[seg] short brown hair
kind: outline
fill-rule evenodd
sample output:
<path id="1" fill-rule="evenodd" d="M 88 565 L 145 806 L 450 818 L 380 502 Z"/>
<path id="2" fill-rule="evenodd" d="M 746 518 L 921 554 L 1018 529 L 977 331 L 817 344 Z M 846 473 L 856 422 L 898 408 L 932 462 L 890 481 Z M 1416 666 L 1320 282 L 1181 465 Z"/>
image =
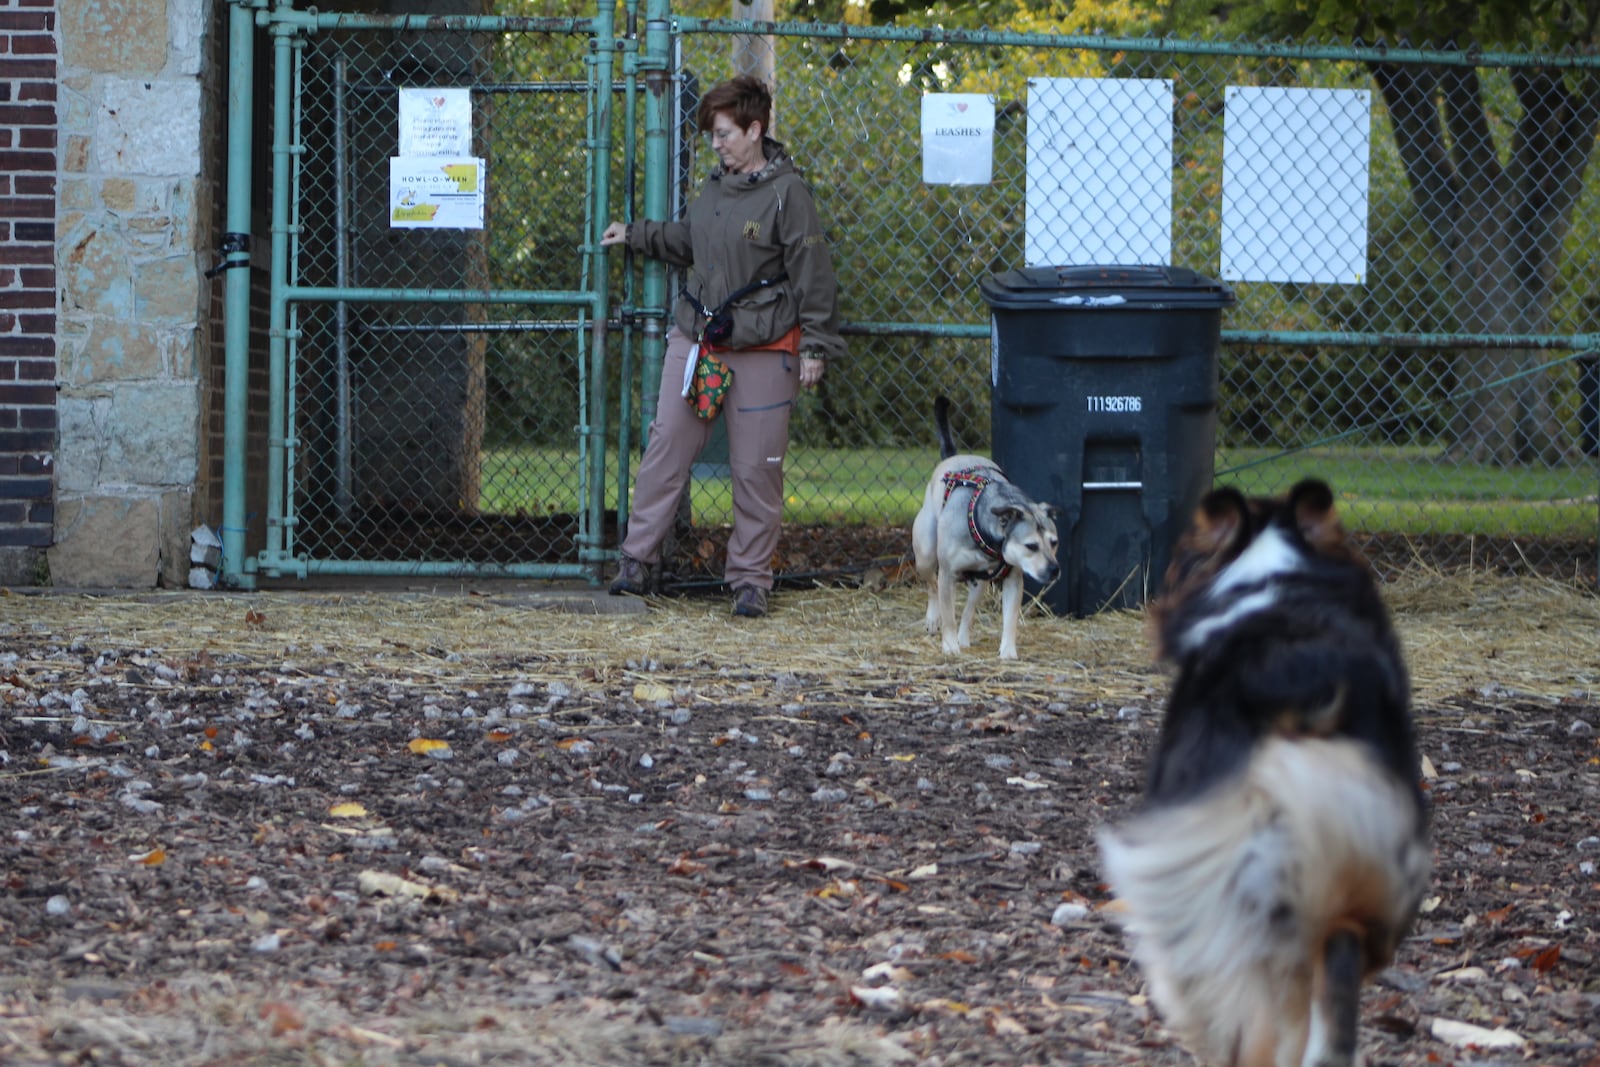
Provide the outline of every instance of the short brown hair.
<path id="1" fill-rule="evenodd" d="M 772 96 L 767 86 L 759 79 L 750 75 L 742 75 L 716 85 L 700 99 L 697 114 L 697 127 L 702 133 L 711 129 L 717 113 L 726 111 L 741 130 L 747 130 L 753 122 L 761 122 L 764 136 L 771 132 Z"/>

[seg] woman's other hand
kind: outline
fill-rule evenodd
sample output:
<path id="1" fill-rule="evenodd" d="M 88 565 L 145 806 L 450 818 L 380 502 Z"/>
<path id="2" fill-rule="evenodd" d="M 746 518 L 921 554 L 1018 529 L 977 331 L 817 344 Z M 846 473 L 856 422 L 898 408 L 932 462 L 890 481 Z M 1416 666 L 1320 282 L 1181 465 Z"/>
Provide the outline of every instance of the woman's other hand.
<path id="1" fill-rule="evenodd" d="M 601 237 L 600 246 L 605 247 L 623 243 L 626 236 L 626 225 L 619 221 L 613 221 L 606 228 Z"/>
<path id="2" fill-rule="evenodd" d="M 815 388 L 820 382 L 826 370 L 826 360 L 817 358 L 802 357 L 800 364 L 800 382 L 801 386 L 808 389 Z"/>

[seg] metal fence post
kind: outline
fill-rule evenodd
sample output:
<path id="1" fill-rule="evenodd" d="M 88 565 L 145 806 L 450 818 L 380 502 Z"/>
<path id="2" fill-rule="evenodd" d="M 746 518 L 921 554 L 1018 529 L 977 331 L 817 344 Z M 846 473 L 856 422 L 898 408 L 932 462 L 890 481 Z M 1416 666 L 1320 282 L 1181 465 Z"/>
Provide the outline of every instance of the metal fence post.
<path id="1" fill-rule="evenodd" d="M 217 268 L 224 272 L 224 445 L 221 582 L 224 586 L 241 587 L 250 584 L 243 571 L 246 542 L 246 476 L 248 448 L 250 255 L 249 251 L 254 93 L 254 21 L 252 0 L 231 0 L 229 15 L 229 59 L 226 199 L 224 258 Z"/>
<path id="2" fill-rule="evenodd" d="M 639 65 L 645 73 L 647 94 L 644 122 L 645 132 L 643 218 L 665 221 L 669 216 L 668 174 L 671 162 L 670 149 L 676 106 L 669 26 L 671 0 L 648 0 L 644 52 Z M 665 263 L 648 258 L 644 264 L 640 306 L 652 312 L 644 322 L 641 376 L 641 424 L 647 427 L 654 421 L 668 316 L 656 317 L 653 310 L 668 307 Z"/>
<path id="3" fill-rule="evenodd" d="M 579 561 L 592 563 L 591 580 L 598 583 L 601 576 L 600 564 L 607 554 L 604 550 L 604 534 L 607 324 L 609 316 L 609 278 L 605 252 L 598 241 L 610 215 L 611 137 L 615 59 L 615 0 L 600 0 L 595 21 L 592 60 L 594 65 L 593 96 L 588 113 L 593 133 L 590 157 L 592 173 L 589 235 L 590 259 L 589 268 L 594 294 L 591 349 L 585 418 L 587 428 L 581 439 L 585 451 L 587 491 L 583 504 L 583 517 L 578 540 Z"/>

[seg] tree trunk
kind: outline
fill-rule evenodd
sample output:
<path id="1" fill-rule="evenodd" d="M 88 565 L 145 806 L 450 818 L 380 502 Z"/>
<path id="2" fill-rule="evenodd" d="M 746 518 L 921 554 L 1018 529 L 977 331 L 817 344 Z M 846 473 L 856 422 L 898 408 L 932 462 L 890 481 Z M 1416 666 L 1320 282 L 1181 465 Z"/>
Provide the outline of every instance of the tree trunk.
<path id="1" fill-rule="evenodd" d="M 775 38 L 770 35 L 741 35 L 734 36 L 732 63 L 735 74 L 752 75 L 760 79 L 770 87 L 775 87 Z M 735 0 L 732 4 L 732 17 L 736 19 L 767 22 L 774 21 L 774 0 Z"/>
<path id="2" fill-rule="evenodd" d="M 1502 167 L 1477 72 L 1470 68 L 1414 68 L 1378 63 L 1372 73 L 1388 108 L 1413 201 L 1424 219 L 1453 287 L 1456 331 L 1493 334 L 1547 333 L 1561 251 L 1592 152 L 1600 110 L 1600 93 L 1573 94 L 1557 71 L 1518 71 L 1513 79 L 1521 109 L 1515 123 L 1508 163 Z M 1455 458 L 1504 464 L 1555 461 L 1567 452 L 1550 405 L 1547 375 L 1530 371 L 1549 358 L 1542 350 L 1478 349 L 1460 351 L 1453 360 L 1454 386 L 1461 397 L 1450 425 L 1449 453 Z"/>

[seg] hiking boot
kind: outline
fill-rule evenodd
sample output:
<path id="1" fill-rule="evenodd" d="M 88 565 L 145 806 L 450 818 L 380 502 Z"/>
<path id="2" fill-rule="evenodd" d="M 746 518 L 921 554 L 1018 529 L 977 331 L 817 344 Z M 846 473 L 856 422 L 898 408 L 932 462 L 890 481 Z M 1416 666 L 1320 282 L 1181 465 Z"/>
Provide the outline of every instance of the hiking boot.
<path id="1" fill-rule="evenodd" d="M 736 588 L 733 606 L 734 616 L 755 618 L 764 616 L 767 612 L 768 604 L 767 591 L 759 587 L 744 585 Z"/>
<path id="2" fill-rule="evenodd" d="M 626 594 L 641 596 L 651 595 L 655 590 L 656 582 L 655 566 L 635 559 L 626 555 L 621 555 L 618 572 L 608 589 L 609 595 L 616 596 Z"/>

